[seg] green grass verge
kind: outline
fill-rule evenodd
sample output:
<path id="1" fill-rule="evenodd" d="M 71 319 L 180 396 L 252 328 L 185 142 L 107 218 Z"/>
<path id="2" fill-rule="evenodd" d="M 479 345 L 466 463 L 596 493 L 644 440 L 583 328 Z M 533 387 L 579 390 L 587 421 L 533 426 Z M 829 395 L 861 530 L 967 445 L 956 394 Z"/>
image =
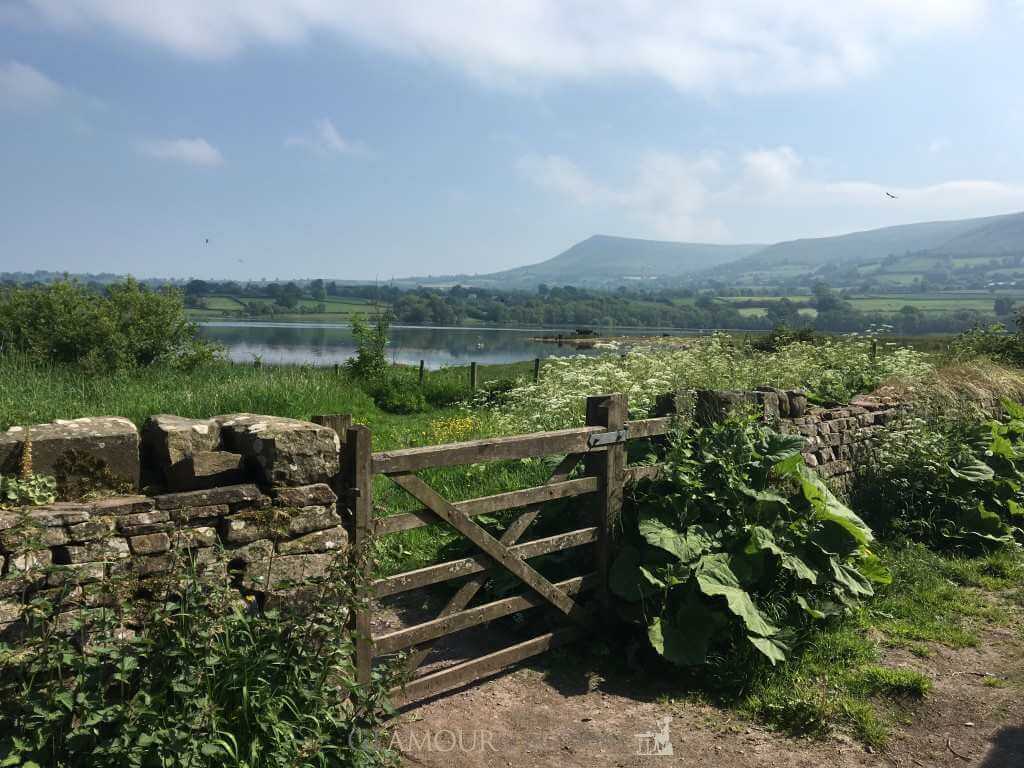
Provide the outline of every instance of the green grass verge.
<path id="1" fill-rule="evenodd" d="M 885 647 L 908 649 L 914 656 L 927 657 L 935 643 L 957 649 L 978 644 L 980 631 L 987 626 L 1021 626 L 1020 611 L 1004 596 L 1024 587 L 1024 558 L 1019 551 L 1002 551 L 978 558 L 945 557 L 918 545 L 900 548 L 884 548 L 878 553 L 893 572 L 893 586 L 883 589 L 853 617 L 809 634 L 799 653 L 779 669 L 766 670 L 756 678 L 739 707 L 748 714 L 793 735 L 822 735 L 837 728 L 848 731 L 865 744 L 880 748 L 889 741 L 893 728 L 906 720 L 913 705 L 928 695 L 932 681 L 920 671 L 904 666 L 887 666 L 883 663 Z M 993 676 L 988 684 L 998 688 L 1007 682 Z"/>

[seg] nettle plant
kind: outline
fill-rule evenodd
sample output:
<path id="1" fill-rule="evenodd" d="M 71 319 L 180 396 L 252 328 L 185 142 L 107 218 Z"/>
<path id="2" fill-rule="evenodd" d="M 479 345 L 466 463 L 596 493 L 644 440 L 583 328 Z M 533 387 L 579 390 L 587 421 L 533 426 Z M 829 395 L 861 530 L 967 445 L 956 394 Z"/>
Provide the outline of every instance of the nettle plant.
<path id="1" fill-rule="evenodd" d="M 623 515 L 624 541 L 610 573 L 612 591 L 620 598 L 620 614 L 645 628 L 649 643 L 661 656 L 680 666 L 704 665 L 710 656 L 746 642 L 774 664 L 785 660 L 801 628 L 816 620 L 844 614 L 873 593 L 874 583 L 888 583 L 892 578 L 869 548 L 873 536 L 867 525 L 831 493 L 821 480 L 803 465 L 800 437 L 781 435 L 747 417 L 734 416 L 721 423 L 674 434 L 664 457 L 666 470 L 660 479 L 639 484 Z"/>

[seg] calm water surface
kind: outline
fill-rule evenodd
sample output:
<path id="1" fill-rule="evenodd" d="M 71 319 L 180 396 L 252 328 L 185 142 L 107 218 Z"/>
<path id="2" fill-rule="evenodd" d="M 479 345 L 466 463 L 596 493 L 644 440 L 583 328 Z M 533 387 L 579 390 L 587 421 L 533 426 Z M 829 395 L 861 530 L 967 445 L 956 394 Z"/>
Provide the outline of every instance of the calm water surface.
<path id="1" fill-rule="evenodd" d="M 422 359 L 431 370 L 448 365 L 463 365 L 473 361 L 483 364 L 500 364 L 556 355 L 588 354 L 587 350 L 530 340 L 540 335 L 560 332 L 551 330 L 494 328 L 455 328 L 392 326 L 388 351 L 389 358 L 397 363 L 416 364 Z M 340 324 L 211 321 L 199 324 L 203 335 L 226 346 L 231 360 L 249 363 L 258 357 L 267 363 L 282 363 L 327 365 L 346 360 L 354 354 L 355 346 L 349 326 Z"/>

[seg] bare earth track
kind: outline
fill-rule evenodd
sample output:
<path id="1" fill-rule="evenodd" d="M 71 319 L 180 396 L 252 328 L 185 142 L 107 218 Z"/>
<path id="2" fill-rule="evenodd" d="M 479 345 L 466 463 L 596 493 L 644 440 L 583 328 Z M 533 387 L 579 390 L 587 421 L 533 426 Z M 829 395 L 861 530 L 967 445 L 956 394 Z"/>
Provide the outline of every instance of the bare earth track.
<path id="1" fill-rule="evenodd" d="M 1024 642 L 1015 630 L 991 629 L 982 634 L 978 648 L 955 650 L 936 645 L 933 655 L 923 660 L 899 650 L 888 651 L 885 664 L 916 668 L 932 677 L 935 687 L 923 703 L 908 706 L 905 727 L 896 733 L 887 749 L 875 752 L 841 735 L 818 740 L 790 738 L 740 718 L 726 710 L 690 700 L 671 700 L 647 683 L 624 677 L 577 677 L 564 657 L 554 656 L 407 710 L 400 716 L 391 742 L 402 754 L 404 765 L 470 768 L 500 766 L 550 766 L 560 768 L 591 766 L 706 766 L 774 768 L 851 768 L 855 766 L 1024 768 Z M 657 731 L 666 716 L 673 755 L 638 755 L 638 734 Z M 994 676 L 1002 681 L 999 688 L 983 682 Z"/>

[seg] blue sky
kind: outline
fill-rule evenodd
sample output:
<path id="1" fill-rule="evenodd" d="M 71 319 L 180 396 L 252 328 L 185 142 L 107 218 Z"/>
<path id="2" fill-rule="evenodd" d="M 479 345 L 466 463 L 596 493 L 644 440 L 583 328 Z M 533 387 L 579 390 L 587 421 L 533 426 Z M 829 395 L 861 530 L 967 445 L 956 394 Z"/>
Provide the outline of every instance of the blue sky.
<path id="1" fill-rule="evenodd" d="M 0 14 L 0 270 L 115 271 L 145 276 L 389 278 L 395 276 L 489 271 L 540 261 L 594 233 L 689 241 L 766 242 L 924 220 L 1024 211 L 1024 2 L 1016 0 L 788 0 L 731 2 L 707 0 L 546 0 L 353 3 L 342 0 L 148 0 L 6 0 Z"/>

